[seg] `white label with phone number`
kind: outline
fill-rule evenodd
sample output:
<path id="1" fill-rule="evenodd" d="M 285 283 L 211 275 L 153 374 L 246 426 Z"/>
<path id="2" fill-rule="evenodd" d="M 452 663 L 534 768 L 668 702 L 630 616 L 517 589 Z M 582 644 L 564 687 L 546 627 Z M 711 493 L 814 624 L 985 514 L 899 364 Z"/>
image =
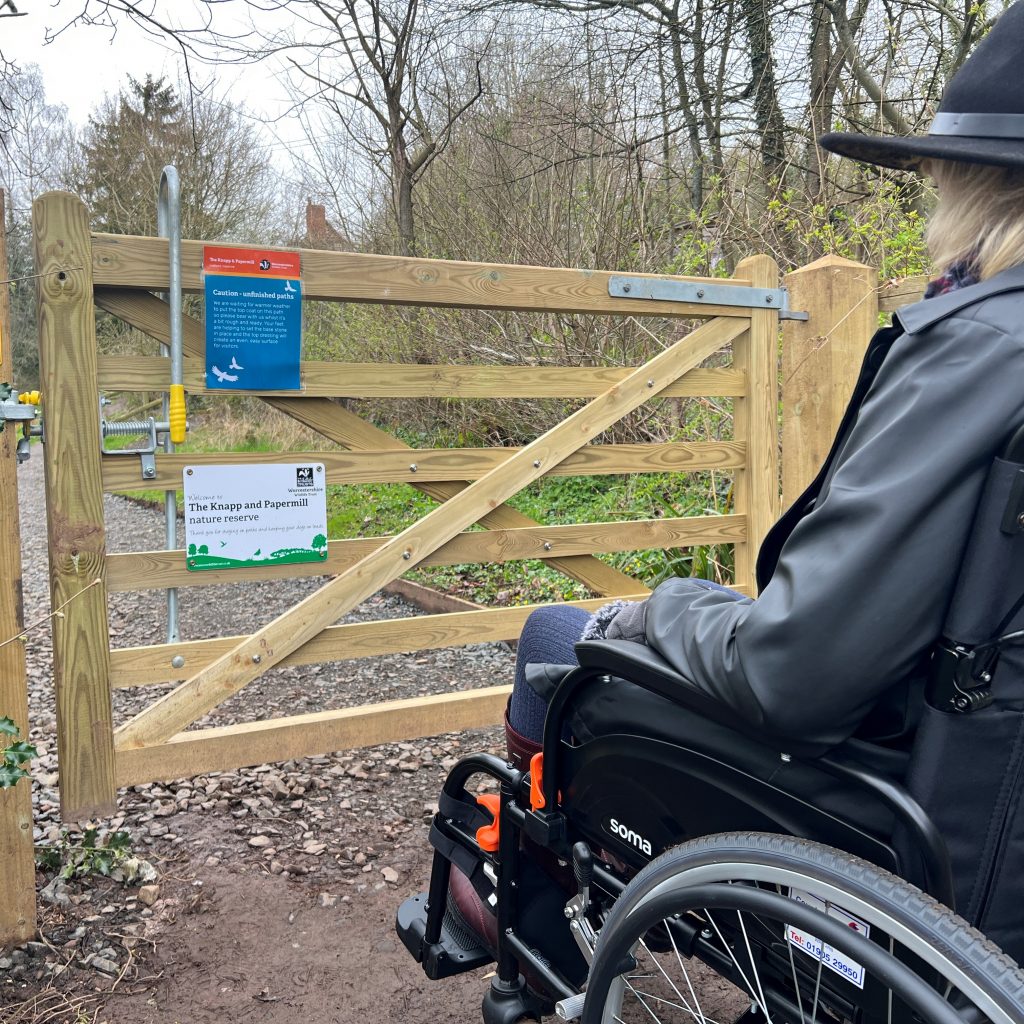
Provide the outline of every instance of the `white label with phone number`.
<path id="1" fill-rule="evenodd" d="M 799 928 L 786 924 L 785 929 L 788 942 L 800 949 L 825 966 L 859 988 L 863 990 L 866 975 L 865 968 L 847 955 Z M 830 904 L 809 892 L 790 888 L 790 898 L 824 914 L 867 938 L 870 934 L 870 926 L 837 906 Z"/>

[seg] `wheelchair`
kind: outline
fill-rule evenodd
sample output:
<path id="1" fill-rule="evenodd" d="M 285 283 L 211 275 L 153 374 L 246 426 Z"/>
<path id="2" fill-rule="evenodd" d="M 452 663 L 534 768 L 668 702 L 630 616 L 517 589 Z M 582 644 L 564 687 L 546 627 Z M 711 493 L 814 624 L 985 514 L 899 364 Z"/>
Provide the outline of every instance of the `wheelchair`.
<path id="1" fill-rule="evenodd" d="M 495 964 L 483 1002 L 484 1024 L 556 1017 L 591 1024 L 674 1021 L 754 1024 L 1023 1024 L 1024 975 L 1009 954 L 1024 956 L 1024 654 L 1018 650 L 1024 597 L 1008 602 L 1003 591 L 1024 579 L 1024 428 L 992 466 L 942 640 L 935 651 L 923 718 L 907 753 L 852 738 L 834 748 L 755 734 L 691 685 L 649 647 L 607 639 L 576 644 L 579 667 L 567 671 L 550 698 L 540 752 L 466 756 L 448 773 L 429 834 L 434 853 L 428 890 L 401 905 L 395 925 L 404 945 L 432 980 Z M 495 790 L 478 796 L 481 777 Z"/>

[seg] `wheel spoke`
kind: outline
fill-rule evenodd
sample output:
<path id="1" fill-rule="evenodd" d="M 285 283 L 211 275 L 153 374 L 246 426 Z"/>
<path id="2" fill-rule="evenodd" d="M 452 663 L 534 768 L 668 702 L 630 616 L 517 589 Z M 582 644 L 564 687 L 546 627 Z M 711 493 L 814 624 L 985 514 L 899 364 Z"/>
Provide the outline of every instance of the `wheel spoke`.
<path id="1" fill-rule="evenodd" d="M 771 1023 L 767 1008 L 759 999 L 754 987 L 747 978 L 746 974 L 733 952 L 714 919 L 705 907 L 702 912 L 712 926 L 746 986 L 752 999 L 758 1006 L 764 1014 L 769 1024 Z"/>
<path id="2" fill-rule="evenodd" d="M 658 1024 L 661 1024 L 661 1019 L 651 1008 L 633 985 L 626 980 L 625 984 L 628 989 L 632 992 L 639 1002 L 644 1008 Z"/>
<path id="3" fill-rule="evenodd" d="M 738 911 L 737 914 L 752 973 L 757 983 L 757 987 L 760 997 L 760 1001 L 767 1023 L 772 1024 L 771 1018 L 768 1011 L 760 976 L 752 950 L 744 920 L 742 911 Z"/>
<path id="4" fill-rule="evenodd" d="M 684 965 L 673 935 L 672 931 L 669 927 L 668 932 L 669 938 L 692 997 L 701 1021 L 706 1020 L 695 991 L 688 971 Z M 717 1022 L 710 1022 L 710 1024 L 717 1024 Z"/>
<path id="5" fill-rule="evenodd" d="M 652 953 L 645 941 L 641 937 L 640 944 L 648 955 L 677 996 L 686 1006 L 687 1011 L 697 1020 L 704 1021 L 705 1019 L 702 1014 L 698 1017 L 687 1001 L 659 961 Z"/>
<path id="6" fill-rule="evenodd" d="M 682 1005 L 671 1000 L 656 995 L 651 993 L 634 990 L 638 998 L 643 998 L 658 1002 L 682 1011 L 690 1015 L 701 1024 L 718 1024 L 718 1022 L 709 1020 L 702 1015 L 698 1017 L 688 1005 Z"/>
<path id="7" fill-rule="evenodd" d="M 787 936 L 786 943 L 793 979 L 797 1005 L 800 1016 L 800 1024 L 805 1024 L 805 1017 L 802 1002 L 802 998 L 796 966 L 793 948 L 793 944 Z"/>
<path id="8" fill-rule="evenodd" d="M 824 963 L 823 959 L 819 958 L 815 984 L 812 1011 L 811 1024 L 816 1024 L 817 1020 L 817 1010 L 819 1002 L 820 988 Z"/>

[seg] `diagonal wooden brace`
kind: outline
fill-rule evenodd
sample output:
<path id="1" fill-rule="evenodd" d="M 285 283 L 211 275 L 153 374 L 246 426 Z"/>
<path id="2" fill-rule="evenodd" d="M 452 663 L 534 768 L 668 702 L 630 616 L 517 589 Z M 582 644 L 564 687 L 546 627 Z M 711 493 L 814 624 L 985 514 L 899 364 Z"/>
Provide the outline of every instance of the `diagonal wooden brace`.
<path id="1" fill-rule="evenodd" d="M 136 716 L 116 732 L 117 747 L 130 748 L 165 741 L 237 692 L 360 603 L 518 491 L 542 475 L 697 364 L 748 329 L 749 320 L 723 318 L 710 321 L 671 346 L 520 451 L 353 566 Z"/>
<path id="2" fill-rule="evenodd" d="M 350 450 L 414 449 L 327 398 L 298 397 L 262 397 L 264 402 Z M 96 304 L 130 325 L 165 343 L 169 343 L 169 317 L 167 304 L 149 293 L 123 289 L 96 289 Z M 592 555 L 546 557 L 547 564 L 587 587 L 596 594 L 617 596 L 645 592 L 643 584 Z M 503 504 L 487 514 L 479 523 L 487 529 L 514 529 L 540 525 L 514 508 Z M 203 325 L 186 315 L 183 319 L 183 340 L 186 354 L 202 358 L 205 350 Z M 410 484 L 437 501 L 446 501 L 469 485 L 465 480 L 444 482 L 418 482 Z"/>

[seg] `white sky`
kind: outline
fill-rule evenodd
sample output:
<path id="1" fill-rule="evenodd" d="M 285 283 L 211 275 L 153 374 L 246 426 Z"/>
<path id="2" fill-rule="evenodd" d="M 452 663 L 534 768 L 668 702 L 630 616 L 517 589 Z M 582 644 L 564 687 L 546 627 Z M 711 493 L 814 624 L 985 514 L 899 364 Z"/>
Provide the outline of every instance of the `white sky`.
<path id="1" fill-rule="evenodd" d="M 63 0 L 55 9 L 51 0 L 14 0 L 23 17 L 0 18 L 0 53 L 20 66 L 36 64 L 41 69 L 48 103 L 65 105 L 72 120 L 82 126 L 105 94 L 117 94 L 126 84 L 128 75 L 143 81 L 147 73 L 176 84 L 185 82 L 184 65 L 180 49 L 172 40 L 150 33 L 124 16 L 118 18 L 116 34 L 109 26 L 76 26 L 46 44 L 46 31 L 62 27 L 83 6 L 84 0 Z M 192 80 L 201 85 L 209 83 L 216 97 L 241 102 L 257 118 L 276 118 L 260 128 L 277 162 L 282 164 L 290 151 L 302 150 L 305 138 L 297 119 L 287 116 L 290 104 L 285 87 L 267 64 L 245 66 L 225 64 L 214 67 L 192 60 Z M 218 25 L 244 33 L 249 27 L 247 5 L 231 5 L 218 9 Z M 201 0 L 178 0 L 161 4 L 161 16 L 170 10 L 185 23 L 197 25 L 190 11 L 203 5 Z"/>
<path id="2" fill-rule="evenodd" d="M 113 39 L 110 29 L 97 26 L 70 29 L 50 44 L 44 45 L 46 28 L 60 27 L 61 19 L 75 5 L 64 3 L 55 11 L 47 0 L 16 0 L 19 11 L 27 12 L 25 17 L 0 19 L 0 51 L 21 66 L 38 64 L 42 72 L 48 102 L 65 105 L 73 120 L 81 125 L 105 92 L 116 93 L 130 74 L 143 80 L 147 73 L 177 80 L 180 60 L 167 46 L 128 22 L 122 23 Z"/>

